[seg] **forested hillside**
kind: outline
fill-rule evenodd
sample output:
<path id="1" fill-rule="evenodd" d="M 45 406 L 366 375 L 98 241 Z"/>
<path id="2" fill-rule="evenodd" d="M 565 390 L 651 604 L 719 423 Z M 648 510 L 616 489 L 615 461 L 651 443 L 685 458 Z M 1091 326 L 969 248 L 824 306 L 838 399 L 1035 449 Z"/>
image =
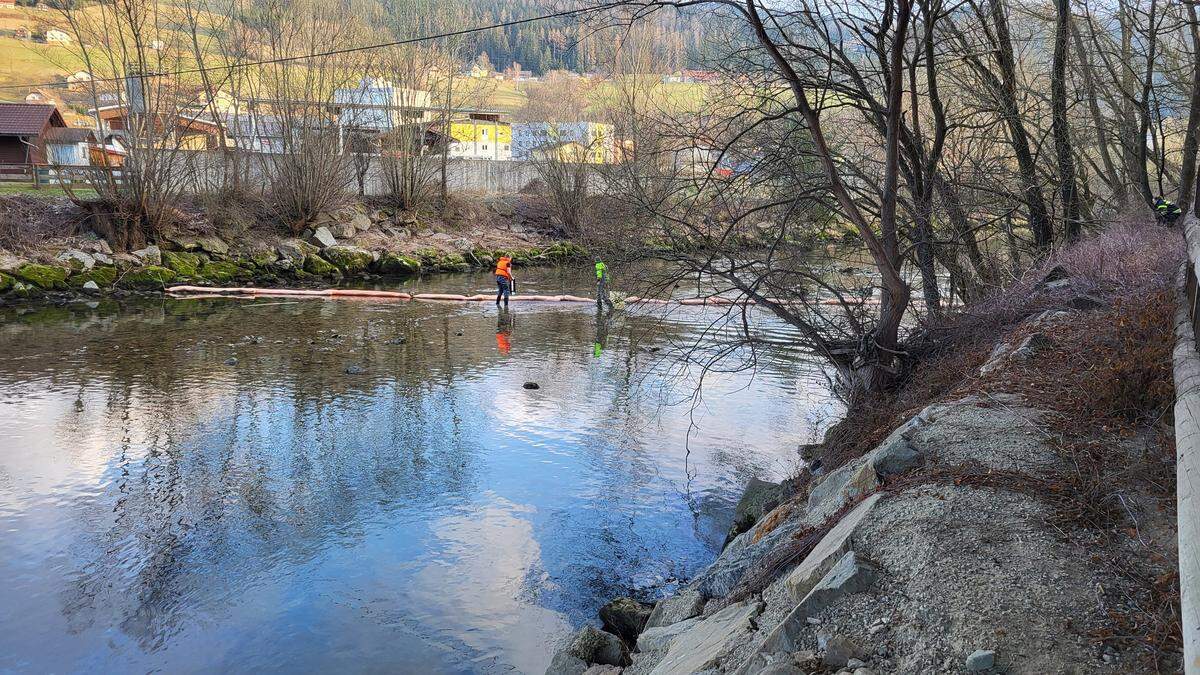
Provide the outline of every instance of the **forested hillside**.
<path id="1" fill-rule="evenodd" d="M 477 34 L 473 38 L 477 45 L 477 53 L 485 55 L 492 67 L 502 70 L 517 62 L 524 68 L 539 74 L 556 68 L 584 72 L 600 69 L 604 63 L 610 62 L 615 45 L 610 34 L 601 39 L 588 37 L 596 27 L 585 25 L 573 17 L 525 24 Z M 491 25 L 560 11 L 564 6 L 555 0 L 475 0 L 469 3 L 426 0 L 430 6 L 428 16 L 441 16 L 441 24 L 457 27 Z M 680 70 L 697 61 L 704 47 L 704 26 L 699 17 L 674 12 L 655 17 L 652 28 L 656 33 L 653 42 L 659 51 L 656 61 L 661 73 Z"/>

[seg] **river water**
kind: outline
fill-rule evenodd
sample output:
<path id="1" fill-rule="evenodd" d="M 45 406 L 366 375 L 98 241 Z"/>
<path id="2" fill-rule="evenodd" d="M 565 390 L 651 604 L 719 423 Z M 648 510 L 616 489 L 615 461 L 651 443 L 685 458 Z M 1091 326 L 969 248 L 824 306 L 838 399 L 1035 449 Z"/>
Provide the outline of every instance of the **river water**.
<path id="1" fill-rule="evenodd" d="M 718 553 L 741 487 L 752 476 L 778 479 L 797 467 L 796 449 L 838 414 L 820 369 L 799 355 L 778 348 L 760 355 L 755 373 L 709 371 L 697 396 L 698 366 L 688 367 L 684 347 L 720 341 L 714 308 L 684 307 L 622 311 L 600 318 L 589 304 L 514 303 L 506 313 L 484 305 L 330 300 L 144 299 L 0 311 L 0 672 L 298 672 L 541 673 L 558 639 L 588 621 L 608 598 L 629 593 L 652 597 L 694 574 Z M 589 292 L 587 271 L 525 272 L 521 292 Z M 407 283 L 406 288 L 432 292 L 488 292 L 490 277 L 461 275 Z M 787 339 L 787 328 L 766 316 L 754 321 L 764 338 Z"/>

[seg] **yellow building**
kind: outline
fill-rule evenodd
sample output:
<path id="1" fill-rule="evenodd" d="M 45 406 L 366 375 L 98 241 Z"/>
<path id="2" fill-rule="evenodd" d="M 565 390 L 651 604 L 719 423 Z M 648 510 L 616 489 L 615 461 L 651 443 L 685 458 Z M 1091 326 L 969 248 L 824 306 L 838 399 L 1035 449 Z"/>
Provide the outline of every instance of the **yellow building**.
<path id="1" fill-rule="evenodd" d="M 509 160 L 512 156 L 512 127 L 510 123 L 502 121 L 498 113 L 469 113 L 465 119 L 451 121 L 449 135 L 453 141 L 449 151 L 450 156 L 474 159 Z"/>

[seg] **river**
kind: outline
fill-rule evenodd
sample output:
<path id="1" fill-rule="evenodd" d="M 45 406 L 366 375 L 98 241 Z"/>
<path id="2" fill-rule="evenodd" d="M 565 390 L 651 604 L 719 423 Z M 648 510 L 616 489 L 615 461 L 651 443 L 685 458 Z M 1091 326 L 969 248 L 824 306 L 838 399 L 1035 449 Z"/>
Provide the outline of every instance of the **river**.
<path id="1" fill-rule="evenodd" d="M 331 300 L 141 298 L 0 311 L 0 640 L 0 672 L 306 672 L 541 673 L 558 639 L 595 618 L 597 607 L 618 594 L 653 596 L 695 573 L 718 553 L 741 487 L 751 476 L 779 479 L 797 467 L 796 445 L 810 441 L 839 411 L 816 364 L 782 348 L 760 354 L 755 372 L 708 372 L 696 397 L 699 369 L 684 358 L 689 345 L 719 341 L 712 307 L 639 308 L 599 318 L 591 305 L 532 303 L 510 306 Z M 587 270 L 524 272 L 522 293 L 589 293 Z M 486 275 L 455 275 L 408 282 L 405 290 L 484 293 L 494 286 Z M 788 339 L 787 326 L 761 315 L 754 324 L 765 337 Z"/>

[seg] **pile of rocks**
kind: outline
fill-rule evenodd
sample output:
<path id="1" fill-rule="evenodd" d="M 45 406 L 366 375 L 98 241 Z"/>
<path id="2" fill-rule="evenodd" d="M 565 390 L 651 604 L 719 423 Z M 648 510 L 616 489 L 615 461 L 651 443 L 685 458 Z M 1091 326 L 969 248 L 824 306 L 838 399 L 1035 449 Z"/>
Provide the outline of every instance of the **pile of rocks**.
<path id="1" fill-rule="evenodd" d="M 769 674 L 773 675 L 990 672 L 1121 672 L 1111 655 L 1097 653 L 1085 627 L 1099 618 L 1093 590 L 1107 583 L 1047 525 L 1046 506 L 1034 496 L 996 488 L 896 480 L 900 475 L 970 466 L 972 471 L 1043 475 L 1063 461 L 1047 443 L 1037 410 L 1028 409 L 1016 395 L 986 394 L 931 405 L 914 416 L 869 453 L 829 473 L 814 477 L 806 490 L 753 482 L 738 512 L 741 522 L 718 558 L 678 592 L 657 602 L 636 637 L 615 626 L 606 630 L 630 649 L 624 675 L 707 673 Z M 595 661 L 567 659 L 568 644 L 549 673 L 580 673 Z"/>
<path id="2" fill-rule="evenodd" d="M 296 282 L 337 282 L 347 278 L 368 279 L 374 276 L 402 277 L 441 272 L 459 272 L 491 267 L 500 255 L 510 255 L 517 266 L 565 263 L 584 255 L 580 248 L 568 242 L 557 242 L 545 247 L 529 246 L 514 250 L 488 250 L 463 237 L 429 231 L 420 233 L 430 245 L 410 251 L 358 247 L 345 241 L 349 238 L 380 227 L 398 234 L 397 224 L 416 225 L 415 216 L 400 212 L 346 210 L 320 219 L 300 236 L 273 241 L 260 240 L 240 242 L 236 246 L 213 234 L 177 233 L 164 238 L 156 244 L 128 253 L 114 253 L 103 240 L 94 238 L 60 252 L 47 262 L 30 261 L 0 252 L 0 296 L 24 298 L 59 292 L 99 293 L 160 290 L 170 284 L 226 285 L 237 282 L 265 285 Z"/>

